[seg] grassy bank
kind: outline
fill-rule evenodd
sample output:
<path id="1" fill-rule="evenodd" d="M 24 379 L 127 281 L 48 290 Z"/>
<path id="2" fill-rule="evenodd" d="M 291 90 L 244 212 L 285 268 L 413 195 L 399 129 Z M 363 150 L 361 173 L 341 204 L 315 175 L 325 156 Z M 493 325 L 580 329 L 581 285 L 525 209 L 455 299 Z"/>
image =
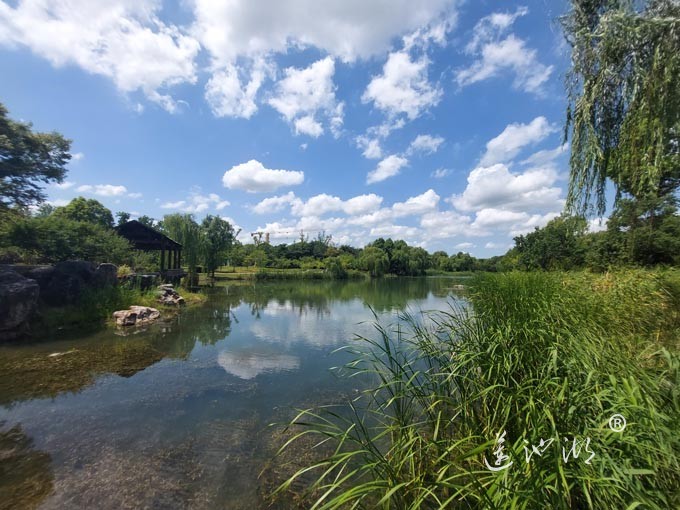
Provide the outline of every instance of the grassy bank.
<path id="1" fill-rule="evenodd" d="M 61 307 L 51 307 L 43 306 L 40 310 L 37 318 L 32 325 L 33 336 L 39 336 L 52 333 L 59 330 L 72 330 L 77 329 L 92 330 L 112 321 L 111 317 L 114 311 L 126 309 L 133 305 L 153 307 L 159 309 L 173 310 L 176 308 L 160 304 L 157 299 L 156 288 L 145 291 L 120 285 L 101 289 L 93 289 L 86 292 L 78 303 Z M 203 294 L 190 292 L 184 289 L 178 289 L 188 306 L 203 303 L 206 298 Z"/>
<path id="2" fill-rule="evenodd" d="M 324 269 L 282 269 L 268 268 L 246 267 L 223 267 L 215 273 L 215 280 L 292 280 L 318 280 L 337 279 L 328 271 Z M 368 278 L 368 274 L 361 271 L 347 270 L 345 279 L 355 279 Z M 211 277 L 205 274 L 201 274 L 199 281 L 201 285 L 210 283 Z"/>
<path id="3" fill-rule="evenodd" d="M 680 508 L 680 277 L 678 271 L 628 271 L 595 276 L 587 273 L 516 273 L 475 276 L 469 295 L 474 308 L 433 314 L 425 319 L 409 317 L 393 328 L 378 327 L 377 339 L 361 339 L 353 345 L 356 360 L 346 370 L 373 379 L 374 386 L 346 407 L 301 412 L 291 427 L 300 435 L 285 447 L 294 449 L 297 441 L 318 437 L 314 444 L 332 445 L 331 454 L 304 468 L 280 487 L 279 495 L 306 484 L 303 506 L 318 508 L 552 508 Z M 628 425 L 622 433 L 608 427 L 613 414 L 624 415 Z"/>

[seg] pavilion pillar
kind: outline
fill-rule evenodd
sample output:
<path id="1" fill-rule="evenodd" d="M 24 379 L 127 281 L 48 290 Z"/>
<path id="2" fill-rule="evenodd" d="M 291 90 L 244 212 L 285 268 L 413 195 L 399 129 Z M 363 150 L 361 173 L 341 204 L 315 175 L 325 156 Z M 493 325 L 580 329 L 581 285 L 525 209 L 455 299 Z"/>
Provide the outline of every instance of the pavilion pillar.
<path id="1" fill-rule="evenodd" d="M 176 248 L 175 248 L 174 253 L 174 267 L 175 269 L 179 269 L 179 268 L 178 249 Z"/>
<path id="2" fill-rule="evenodd" d="M 165 251 L 163 247 L 161 247 L 160 266 L 160 271 L 162 272 L 164 271 L 165 259 Z"/>

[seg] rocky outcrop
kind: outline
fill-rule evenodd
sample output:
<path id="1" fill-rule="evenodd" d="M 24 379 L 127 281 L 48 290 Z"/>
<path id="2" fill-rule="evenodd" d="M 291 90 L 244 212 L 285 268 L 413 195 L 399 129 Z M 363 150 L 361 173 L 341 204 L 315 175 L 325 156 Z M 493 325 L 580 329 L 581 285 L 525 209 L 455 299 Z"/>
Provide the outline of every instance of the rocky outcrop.
<path id="1" fill-rule="evenodd" d="M 114 311 L 113 316 L 116 321 L 116 326 L 126 326 L 143 325 L 151 323 L 160 317 L 160 312 L 154 308 L 142 306 L 131 306 L 128 310 Z"/>
<path id="2" fill-rule="evenodd" d="M 41 268 L 34 270 L 31 274 L 35 273 L 36 279 L 40 283 L 41 298 L 47 305 L 60 306 L 76 303 L 88 288 L 102 288 L 108 286 L 113 286 L 117 284 L 117 266 L 107 263 L 97 265 L 91 262 L 79 261 L 66 261 L 57 263 L 53 268 Z"/>
<path id="3" fill-rule="evenodd" d="M 94 275 L 93 282 L 94 286 L 98 288 L 108 287 L 117 285 L 118 281 L 118 268 L 116 265 L 109 263 L 101 263 L 97 268 Z"/>
<path id="4" fill-rule="evenodd" d="M 73 304 L 80 298 L 85 289 L 91 286 L 96 269 L 95 263 L 80 261 L 66 261 L 57 263 L 54 267 L 52 276 L 41 290 L 41 298 L 46 304 L 54 306 Z"/>
<path id="5" fill-rule="evenodd" d="M 166 305 L 180 306 L 185 304 L 185 300 L 175 291 L 172 285 L 168 284 L 165 284 L 158 287 L 158 301 L 163 304 Z"/>
<path id="6" fill-rule="evenodd" d="M 11 270 L 0 270 L 0 340 L 12 340 L 24 335 L 27 331 L 27 324 L 29 319 L 35 311 L 39 294 L 39 284 L 34 280 L 26 278 Z"/>

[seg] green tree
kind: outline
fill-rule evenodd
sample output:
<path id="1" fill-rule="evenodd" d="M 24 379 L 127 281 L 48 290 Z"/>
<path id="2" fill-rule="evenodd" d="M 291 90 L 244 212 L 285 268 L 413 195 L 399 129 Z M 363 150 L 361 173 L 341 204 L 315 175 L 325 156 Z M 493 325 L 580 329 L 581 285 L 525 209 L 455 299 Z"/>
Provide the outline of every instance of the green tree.
<path id="1" fill-rule="evenodd" d="M 133 251 L 128 241 L 116 234 L 113 230 L 91 222 L 77 221 L 54 214 L 46 217 L 27 218 L 14 224 L 10 229 L 8 236 L 11 244 L 25 251 L 28 255 L 28 261 L 39 263 L 52 263 L 68 260 L 83 260 L 97 262 L 109 262 L 119 264 L 123 263 L 130 264 L 133 257 Z"/>
<path id="2" fill-rule="evenodd" d="M 544 227 L 528 234 L 519 236 L 514 238 L 519 258 L 520 266 L 526 269 L 542 269 L 546 270 L 559 269 L 569 269 L 583 266 L 585 259 L 585 248 L 583 242 L 583 237 L 587 229 L 587 222 L 583 217 L 567 216 L 561 216 L 552 220 Z"/>
<path id="3" fill-rule="evenodd" d="M 607 253 L 618 253 L 618 262 L 622 263 L 647 266 L 661 264 L 675 264 L 680 263 L 680 218 L 677 214 L 675 198 L 671 196 L 661 197 L 650 195 L 635 200 L 629 199 L 622 199 L 609 218 L 605 240 L 605 244 L 600 248 Z"/>
<path id="4" fill-rule="evenodd" d="M 248 266 L 253 266 L 261 268 L 266 266 L 269 260 L 267 255 L 265 251 L 260 246 L 255 249 L 246 256 L 244 260 L 244 264 Z"/>
<path id="5" fill-rule="evenodd" d="M 390 263 L 387 254 L 380 248 L 373 246 L 367 246 L 362 252 L 359 260 L 359 264 L 362 269 L 369 272 L 371 276 L 382 276 L 388 271 Z"/>
<path id="6" fill-rule="evenodd" d="M 152 218 L 146 215 L 143 215 L 139 217 L 138 216 L 137 221 L 138 221 L 146 226 L 153 228 L 157 228 L 158 226 L 156 221 Z"/>
<path id="7" fill-rule="evenodd" d="M 680 3 L 676 0 L 571 0 L 571 11 L 562 20 L 566 38 L 571 47 L 571 69 L 568 75 L 568 104 L 565 136 L 571 139 L 570 178 L 567 203 L 569 211 L 584 213 L 590 210 L 594 194 L 598 212 L 602 215 L 605 210 L 605 188 L 607 179 L 611 179 L 617 188 L 617 201 L 625 193 L 636 198 L 651 195 L 662 197 L 674 193 L 680 181 L 680 53 Z"/>
<path id="8" fill-rule="evenodd" d="M 84 222 L 98 225 L 104 228 L 113 228 L 113 217 L 111 211 L 95 199 L 86 199 L 82 197 L 77 197 L 65 206 L 56 208 L 52 215 L 56 217 L 80 222 Z"/>
<path id="9" fill-rule="evenodd" d="M 217 216 L 209 215 L 204 218 L 201 225 L 204 239 L 203 245 L 204 253 L 203 257 L 206 271 L 214 277 L 215 270 L 225 263 L 227 254 L 232 246 L 236 234 L 230 223 Z"/>
<path id="10" fill-rule="evenodd" d="M 33 214 L 33 216 L 38 217 L 45 217 L 49 216 L 55 212 L 56 207 L 49 203 L 43 203 L 38 207 Z"/>
<path id="11" fill-rule="evenodd" d="M 129 212 L 120 211 L 115 213 L 115 215 L 117 219 L 117 225 L 119 226 L 124 224 L 130 221 L 131 216 Z"/>
<path id="12" fill-rule="evenodd" d="M 9 119 L 7 109 L 0 103 L 0 210 L 12 207 L 26 208 L 43 202 L 46 198 L 40 183 L 62 182 L 66 173 L 66 165 L 71 158 L 70 149 L 71 142 L 58 133 L 33 133 L 31 124 L 17 122 Z"/>
<path id="13" fill-rule="evenodd" d="M 339 257 L 331 257 L 326 260 L 326 271 L 331 278 L 336 279 L 348 279 L 348 274 L 346 270 L 343 266 L 341 262 Z"/>
<path id="14" fill-rule="evenodd" d="M 194 218 L 192 214 L 172 214 L 170 215 L 165 215 L 158 228 L 170 237 L 182 245 L 183 259 L 187 267 L 190 285 L 196 284 L 197 280 L 197 267 L 204 249 L 203 244 L 204 240 L 201 228 Z"/>

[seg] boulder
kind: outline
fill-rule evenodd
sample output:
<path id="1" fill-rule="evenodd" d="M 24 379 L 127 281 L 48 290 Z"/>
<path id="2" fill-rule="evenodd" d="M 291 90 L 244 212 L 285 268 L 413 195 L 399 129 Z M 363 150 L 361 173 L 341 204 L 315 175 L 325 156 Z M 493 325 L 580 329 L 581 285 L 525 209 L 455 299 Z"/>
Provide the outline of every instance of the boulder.
<path id="1" fill-rule="evenodd" d="M 164 284 L 160 286 L 159 285 L 157 294 L 158 296 L 158 301 L 163 304 L 168 305 L 180 306 L 185 304 L 185 300 L 175 291 L 172 285 Z"/>
<path id="2" fill-rule="evenodd" d="M 94 286 L 98 288 L 108 287 L 117 285 L 118 281 L 118 268 L 116 265 L 108 263 L 101 263 L 96 269 L 93 282 Z"/>
<path id="3" fill-rule="evenodd" d="M 11 340 L 20 337 L 26 332 L 28 320 L 35 311 L 39 294 L 39 287 L 36 281 L 26 278 L 11 270 L 1 270 L 0 275 L 0 340 Z"/>
<path id="4" fill-rule="evenodd" d="M 78 301 L 84 291 L 93 284 L 93 279 L 95 278 L 96 268 L 94 263 L 82 261 L 65 261 L 56 264 L 51 278 L 41 293 L 41 297 L 45 303 L 55 306 L 61 305 L 72 304 Z"/>
<path id="5" fill-rule="evenodd" d="M 113 316 L 116 321 L 117 326 L 124 326 L 143 325 L 151 323 L 160 317 L 160 312 L 156 309 L 150 307 L 140 306 L 131 306 L 128 310 L 114 311 Z"/>
<path id="6" fill-rule="evenodd" d="M 25 277 L 35 280 L 38 284 L 42 292 L 47 287 L 54 274 L 54 266 L 39 266 L 34 268 L 33 268 L 24 274 Z"/>

